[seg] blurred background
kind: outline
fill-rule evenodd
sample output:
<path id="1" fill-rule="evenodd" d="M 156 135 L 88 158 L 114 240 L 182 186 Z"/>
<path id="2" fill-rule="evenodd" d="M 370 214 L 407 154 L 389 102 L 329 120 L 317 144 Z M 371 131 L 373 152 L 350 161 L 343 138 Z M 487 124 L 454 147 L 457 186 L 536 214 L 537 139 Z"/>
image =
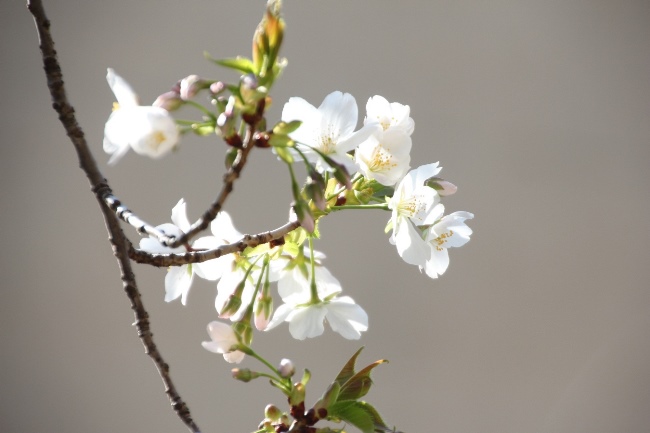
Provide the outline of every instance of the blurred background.
<path id="1" fill-rule="evenodd" d="M 274 90 L 269 120 L 276 121 L 287 98 L 299 95 L 317 106 L 330 91 L 341 90 L 355 95 L 362 119 L 366 100 L 375 94 L 409 105 L 415 122 L 412 167 L 440 160 L 443 177 L 459 185 L 459 192 L 445 201 L 448 211 L 465 210 L 475 213 L 472 242 L 451 253 L 451 266 L 441 279 L 431 280 L 401 260 L 383 232 L 388 213 L 350 212 L 326 218 L 317 248 L 329 255 L 325 263 L 370 317 L 370 330 L 358 341 L 347 341 L 327 329 L 324 337 L 302 342 L 290 339 L 286 324 L 255 339 L 255 347 L 275 362 L 286 356 L 313 373 L 307 400 L 313 404 L 353 351 L 365 344 L 361 363 L 386 358 L 391 362 L 375 370 L 375 386 L 367 397 L 390 423 L 407 432 L 574 432 L 641 432 L 650 430 L 650 267 L 648 217 L 650 213 L 650 3 L 642 0 L 460 1 L 286 1 L 286 36 L 282 53 L 290 63 Z M 49 100 L 33 22 L 22 1 L 5 0 L 0 7 L 0 60 L 2 123 L 0 130 L 0 190 L 2 205 L 2 300 L 0 304 L 0 430 L 31 432 L 177 432 L 186 430 L 170 408 L 154 365 L 143 352 L 96 202 Z M 157 162 L 130 152 L 117 166 L 108 168 L 101 147 L 104 126 L 114 98 L 104 79 L 109 66 L 127 79 L 147 104 L 188 74 L 234 81 L 235 76 L 203 59 L 204 49 L 214 57 L 249 55 L 252 34 L 263 13 L 264 2 L 187 0 L 95 1 L 45 1 L 70 100 L 103 171 L 118 197 L 153 225 L 170 221 L 170 210 L 182 196 L 194 221 L 217 194 L 223 169 L 224 146 L 214 138 L 184 140 L 180 151 Z M 262 380 L 244 384 L 230 379 L 231 365 L 201 347 L 207 323 L 214 319 L 215 284 L 195 281 L 187 306 L 163 302 L 165 270 L 139 266 L 136 270 L 158 347 L 171 366 L 172 377 L 203 432 L 246 432 L 255 430 L 267 403 L 285 404 L 283 397 Z M 286 171 L 270 152 L 255 151 L 226 207 L 241 232 L 253 233 L 285 223 L 290 196 Z"/>

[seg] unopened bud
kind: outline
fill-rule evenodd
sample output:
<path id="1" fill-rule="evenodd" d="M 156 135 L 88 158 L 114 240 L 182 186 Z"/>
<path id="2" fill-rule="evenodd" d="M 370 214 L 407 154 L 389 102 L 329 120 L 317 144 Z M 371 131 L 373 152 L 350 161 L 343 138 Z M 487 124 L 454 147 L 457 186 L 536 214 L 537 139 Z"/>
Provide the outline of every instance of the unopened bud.
<path id="1" fill-rule="evenodd" d="M 457 192 L 457 186 L 452 183 L 441 178 L 434 177 L 429 179 L 425 182 L 426 185 L 436 190 L 441 197 L 450 196 Z"/>
<path id="2" fill-rule="evenodd" d="M 284 378 L 288 378 L 294 375 L 295 373 L 295 368 L 293 362 L 290 360 L 285 358 L 280 361 L 279 371 L 281 376 Z"/>
<path id="3" fill-rule="evenodd" d="M 270 420 L 274 422 L 278 421 L 282 415 L 282 413 L 279 408 L 274 405 L 270 404 L 266 406 L 265 411 L 265 417 Z"/>
<path id="4" fill-rule="evenodd" d="M 178 93 L 173 91 L 169 91 L 162 94 L 154 101 L 152 105 L 158 107 L 162 108 L 168 111 L 173 111 L 179 108 L 183 105 L 184 101 L 180 97 Z"/>
<path id="5" fill-rule="evenodd" d="M 269 296 L 264 296 L 261 293 L 257 300 L 254 321 L 256 329 L 261 331 L 265 329 L 268 325 L 273 311 L 273 299 Z"/>
<path id="6" fill-rule="evenodd" d="M 222 82 L 221 81 L 217 81 L 212 83 L 209 88 L 210 92 L 214 95 L 217 95 L 221 93 L 226 87 L 226 85 Z"/>
<path id="7" fill-rule="evenodd" d="M 248 382 L 260 376 L 260 373 L 252 371 L 247 368 L 241 369 L 235 367 L 232 371 L 232 377 L 237 380 L 244 382 Z"/>
<path id="8" fill-rule="evenodd" d="M 238 335 L 242 344 L 248 346 L 252 343 L 253 333 L 252 327 L 250 323 L 250 315 L 246 314 L 242 319 L 238 321 L 233 324 L 233 328 L 234 332 Z"/>
<path id="9" fill-rule="evenodd" d="M 292 407 L 297 406 L 304 403 L 305 395 L 305 385 L 300 382 L 295 383 L 290 396 L 289 397 L 289 403 Z"/>
<path id="10" fill-rule="evenodd" d="M 233 292 L 228 298 L 222 307 L 220 311 L 219 318 L 229 318 L 237 312 L 241 306 L 242 302 L 241 296 L 246 283 L 246 280 L 241 281 Z"/>
<path id="11" fill-rule="evenodd" d="M 301 225 L 308 233 L 312 233 L 315 229 L 315 222 L 311 211 L 304 201 L 300 200 L 294 204 L 293 208 L 296 214 L 297 218 Z"/>
<path id="12" fill-rule="evenodd" d="M 210 87 L 213 81 L 208 81 L 203 79 L 197 75 L 191 75 L 187 77 L 182 79 L 180 83 L 180 95 L 181 99 L 185 100 L 189 100 L 193 98 L 199 91 Z"/>

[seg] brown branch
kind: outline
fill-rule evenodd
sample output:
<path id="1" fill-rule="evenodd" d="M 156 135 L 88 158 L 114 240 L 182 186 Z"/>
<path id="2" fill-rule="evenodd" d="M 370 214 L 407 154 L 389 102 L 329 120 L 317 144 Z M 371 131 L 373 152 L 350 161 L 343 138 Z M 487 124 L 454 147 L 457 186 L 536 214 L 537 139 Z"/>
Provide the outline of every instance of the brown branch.
<path id="1" fill-rule="evenodd" d="M 111 191 L 104 192 L 101 198 L 106 205 L 114 212 L 117 217 L 134 227 L 140 234 L 147 234 L 155 238 L 164 245 L 166 245 L 176 239 L 168 236 L 166 234 L 150 224 L 141 219 L 123 204 Z"/>
<path id="2" fill-rule="evenodd" d="M 131 246 L 129 253 L 129 257 L 136 262 L 147 264 L 158 267 L 179 266 L 191 263 L 198 263 L 213 259 L 235 252 L 242 251 L 248 247 L 255 247 L 262 244 L 268 243 L 283 237 L 300 226 L 299 221 L 290 221 L 282 226 L 270 231 L 265 232 L 254 235 L 245 235 L 238 241 L 234 243 L 222 245 L 214 249 L 203 251 L 188 252 L 181 254 L 154 254 L 141 250 L 136 250 Z"/>
<path id="3" fill-rule="evenodd" d="M 243 143 L 242 147 L 232 165 L 223 177 L 223 184 L 220 192 L 215 200 L 211 205 L 197 221 L 191 225 L 190 229 L 182 236 L 177 239 L 170 239 L 171 242 L 160 242 L 164 245 L 174 248 L 187 243 L 197 234 L 206 229 L 209 225 L 216 217 L 218 213 L 222 208 L 228 196 L 232 192 L 234 182 L 240 175 L 247 161 L 247 156 L 254 146 L 253 143 L 253 137 L 255 130 L 255 124 L 251 124 L 248 128 Z"/>
<path id="4" fill-rule="evenodd" d="M 27 7 L 33 16 L 37 30 L 48 87 L 50 91 L 54 108 L 76 150 L 80 166 L 88 178 L 92 189 L 103 213 L 111 244 L 120 269 L 124 289 L 131 303 L 131 307 L 135 315 L 135 325 L 146 352 L 152 359 L 161 377 L 172 406 L 179 417 L 192 432 L 200 433 L 199 428 L 192 419 L 188 408 L 178 393 L 171 379 L 168 366 L 155 345 L 150 327 L 148 314 L 143 305 L 128 255 L 129 242 L 121 228 L 117 217 L 104 200 L 104 197 L 112 194 L 106 180 L 100 172 L 87 144 L 84 134 L 76 120 L 73 107 L 69 103 L 65 92 L 61 69 L 58 62 L 53 40 L 50 33 L 50 24 L 40 0 L 28 0 Z"/>

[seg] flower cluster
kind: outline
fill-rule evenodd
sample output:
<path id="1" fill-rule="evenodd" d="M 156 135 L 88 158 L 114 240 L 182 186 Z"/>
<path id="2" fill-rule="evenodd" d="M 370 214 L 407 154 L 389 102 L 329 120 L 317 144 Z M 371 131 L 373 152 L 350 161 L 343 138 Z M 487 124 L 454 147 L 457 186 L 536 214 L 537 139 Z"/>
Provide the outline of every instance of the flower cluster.
<path id="1" fill-rule="evenodd" d="M 291 98 L 283 108 L 282 119 L 286 122 L 298 120 L 303 123 L 290 137 L 296 141 L 296 153 L 305 156 L 320 172 L 328 169 L 324 157 L 328 157 L 345 167 L 349 174 L 356 174 L 354 188 L 355 198 L 367 202 L 385 200 L 392 213 L 386 232 L 392 230 L 390 242 L 396 246 L 399 255 L 409 264 L 416 265 L 431 278 L 436 278 L 447 270 L 449 262 L 447 248 L 463 246 L 468 241 L 472 231 L 464 222 L 474 216 L 468 212 L 457 212 L 444 216 L 444 207 L 440 202 L 440 197 L 455 192 L 455 186 L 437 177 L 442 168 L 436 163 L 424 165 L 410 171 L 410 155 L 414 125 L 409 106 L 394 102 L 390 103 L 379 95 L 369 99 L 366 105 L 366 115 L 361 129 L 355 131 L 358 113 L 356 102 L 353 96 L 347 93 L 333 92 L 327 96 L 318 109 L 301 98 Z M 372 195 L 364 200 L 361 196 L 369 189 Z M 387 194 L 393 187 L 392 196 Z"/>
<path id="2" fill-rule="evenodd" d="M 171 267 L 165 279 L 165 300 L 169 302 L 180 297 L 184 306 L 194 275 L 217 283 L 215 308 L 221 319 L 229 319 L 234 323 L 232 329 L 221 322 L 211 322 L 207 330 L 213 341 L 204 343 L 206 349 L 222 354 L 230 362 L 240 362 L 244 355 L 238 348 L 246 347 L 251 341 L 251 322 L 259 330 L 270 330 L 287 321 L 291 335 L 300 340 L 322 335 L 326 321 L 334 331 L 349 339 L 358 339 L 368 328 L 368 315 L 348 296 L 342 296 L 341 284 L 322 263 L 325 256 L 312 248 L 314 222 L 333 211 L 363 208 L 384 209 L 392 213 L 385 231 L 392 231 L 389 239 L 405 262 L 417 266 L 431 278 L 436 278 L 445 272 L 449 263 L 448 248 L 461 246 L 468 242 L 472 231 L 464 222 L 474 216 L 468 212 L 455 212 L 445 216 L 441 196 L 455 193 L 455 185 L 436 177 L 442 169 L 435 162 L 410 170 L 413 124 L 409 106 L 389 101 L 379 95 L 368 99 L 362 128 L 356 130 L 358 111 L 356 101 L 349 93 L 332 92 L 317 109 L 302 98 L 292 97 L 284 106 L 281 120 L 287 124 L 298 120 L 299 126 L 287 134 L 294 143 L 288 147 L 294 161 L 303 161 L 314 178 L 321 179 L 324 190 L 306 197 L 311 200 L 306 210 L 313 226 L 298 229 L 286 236 L 282 245 L 251 248 L 201 263 Z M 197 239 L 190 247 L 166 248 L 153 238 L 143 239 L 139 248 L 152 253 L 178 253 L 186 251 L 210 249 L 239 241 L 243 236 L 235 227 L 229 215 L 222 210 L 211 224 L 211 235 Z M 182 198 L 172 211 L 172 223 L 158 226 L 159 230 L 168 235 L 180 236 L 190 228 Z M 275 282 L 282 304 L 274 310 L 270 285 Z M 340 170 L 350 177 L 347 182 L 330 174 Z"/>
<path id="3" fill-rule="evenodd" d="M 341 284 L 322 263 L 325 255 L 312 249 L 306 249 L 307 233 L 300 229 L 288 236 L 283 245 L 270 248 L 266 245 L 199 263 L 170 267 L 165 279 L 165 301 L 170 302 L 180 297 L 182 305 L 186 305 L 189 290 L 195 275 L 211 281 L 218 281 L 215 306 L 220 318 L 239 323 L 252 321 L 258 330 L 269 330 L 286 321 L 292 336 L 300 340 L 321 335 L 324 331 L 324 321 L 328 322 L 332 329 L 348 339 L 359 339 L 362 332 L 368 329 L 368 316 L 349 296 L 339 296 L 342 291 Z M 222 211 L 211 224 L 212 235 L 199 238 L 189 247 L 168 248 L 151 237 L 140 240 L 140 249 L 151 253 L 164 254 L 211 249 L 238 241 L 244 236 L 235 228 L 228 212 Z M 226 331 L 222 322 L 211 322 L 207 329 L 213 341 L 204 343 L 205 349 L 222 354 L 230 362 L 240 362 L 243 356 L 225 356 L 236 351 L 237 344 L 251 341 L 239 341 L 233 330 Z M 188 230 L 190 226 L 186 213 L 186 203 L 182 198 L 172 210 L 172 222 L 155 227 L 166 235 L 180 236 Z M 277 291 L 283 303 L 273 312 L 273 301 L 270 292 L 270 283 L 277 283 Z"/>

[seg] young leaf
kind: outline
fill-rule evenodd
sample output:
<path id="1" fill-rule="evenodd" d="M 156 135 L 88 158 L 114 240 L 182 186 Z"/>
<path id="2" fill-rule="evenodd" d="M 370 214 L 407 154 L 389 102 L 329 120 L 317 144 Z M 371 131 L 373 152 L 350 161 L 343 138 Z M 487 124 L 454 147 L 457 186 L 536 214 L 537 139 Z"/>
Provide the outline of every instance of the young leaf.
<path id="1" fill-rule="evenodd" d="M 339 395 L 339 400 L 357 400 L 367 394 L 372 384 L 372 380 L 370 376 L 372 369 L 381 364 L 387 362 L 386 360 L 378 360 L 356 373 L 345 382 L 341 387 Z"/>
<path id="2" fill-rule="evenodd" d="M 338 418 L 351 424 L 358 428 L 364 433 L 372 433 L 378 431 L 384 431 L 388 428 L 379 414 L 373 406 L 365 402 L 353 401 L 339 401 L 328 408 L 328 416 Z"/>
<path id="3" fill-rule="evenodd" d="M 341 386 L 351 378 L 355 373 L 355 366 L 357 358 L 363 349 L 363 345 L 347 362 L 337 376 L 335 380 Z"/>
<path id="4" fill-rule="evenodd" d="M 248 74 L 251 73 L 255 73 L 253 62 L 249 59 L 244 57 L 239 56 L 235 58 L 221 59 L 216 59 L 212 58 L 209 54 L 205 53 L 205 57 L 217 64 L 221 66 Z"/>

